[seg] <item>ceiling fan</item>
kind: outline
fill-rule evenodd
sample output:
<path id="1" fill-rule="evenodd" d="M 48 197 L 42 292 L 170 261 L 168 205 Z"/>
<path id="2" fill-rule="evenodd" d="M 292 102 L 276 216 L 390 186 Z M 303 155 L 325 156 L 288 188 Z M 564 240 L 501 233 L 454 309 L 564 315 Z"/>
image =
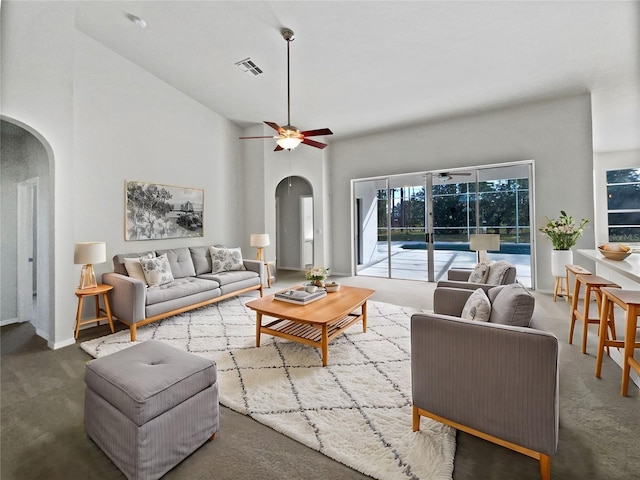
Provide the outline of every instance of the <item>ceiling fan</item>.
<path id="1" fill-rule="evenodd" d="M 445 181 L 454 179 L 453 178 L 453 176 L 469 176 L 473 175 L 469 172 L 440 172 L 438 175 L 439 179 Z"/>
<path id="2" fill-rule="evenodd" d="M 326 135 L 332 135 L 333 133 L 330 129 L 326 128 L 313 130 L 301 131 L 296 127 L 291 125 L 290 116 L 290 84 L 289 51 L 290 42 L 294 40 L 294 32 L 286 28 L 281 31 L 283 37 L 287 43 L 287 95 L 288 111 L 287 124 L 283 128 L 274 122 L 264 121 L 264 123 L 278 132 L 278 136 L 264 136 L 238 137 L 242 139 L 276 138 L 277 145 L 274 151 L 287 150 L 291 150 L 296 147 L 301 143 L 321 149 L 323 149 L 328 145 L 311 139 L 307 137 Z"/>

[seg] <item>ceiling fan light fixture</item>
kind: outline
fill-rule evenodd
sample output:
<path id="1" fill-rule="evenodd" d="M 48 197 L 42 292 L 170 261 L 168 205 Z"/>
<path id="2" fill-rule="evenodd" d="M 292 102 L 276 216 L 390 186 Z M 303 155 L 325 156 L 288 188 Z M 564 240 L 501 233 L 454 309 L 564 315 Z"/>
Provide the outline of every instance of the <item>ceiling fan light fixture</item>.
<path id="1" fill-rule="evenodd" d="M 276 143 L 282 148 L 287 150 L 291 150 L 297 147 L 302 141 L 302 139 L 298 137 L 281 137 L 276 140 Z"/>

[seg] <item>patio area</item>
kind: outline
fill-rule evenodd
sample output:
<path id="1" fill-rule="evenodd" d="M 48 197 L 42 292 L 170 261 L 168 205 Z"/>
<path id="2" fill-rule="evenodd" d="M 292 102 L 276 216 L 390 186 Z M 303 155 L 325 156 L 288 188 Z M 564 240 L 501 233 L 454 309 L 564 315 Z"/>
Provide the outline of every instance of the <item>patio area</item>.
<path id="1" fill-rule="evenodd" d="M 357 275 L 411 280 L 428 281 L 427 262 L 427 250 L 416 248 L 407 248 L 407 241 L 392 242 L 389 255 L 386 242 L 379 242 L 376 254 L 377 261 L 366 267 L 358 269 Z M 452 268 L 473 268 L 476 263 L 476 252 L 471 251 L 442 249 L 437 248 L 434 252 L 434 274 L 436 282 L 442 279 L 446 279 L 446 272 Z M 517 275 L 518 281 L 528 288 L 532 288 L 531 265 L 530 254 L 516 253 L 488 253 L 490 261 L 505 260 L 515 265 L 517 269 Z M 388 255 L 391 257 L 391 275 L 389 275 Z"/>

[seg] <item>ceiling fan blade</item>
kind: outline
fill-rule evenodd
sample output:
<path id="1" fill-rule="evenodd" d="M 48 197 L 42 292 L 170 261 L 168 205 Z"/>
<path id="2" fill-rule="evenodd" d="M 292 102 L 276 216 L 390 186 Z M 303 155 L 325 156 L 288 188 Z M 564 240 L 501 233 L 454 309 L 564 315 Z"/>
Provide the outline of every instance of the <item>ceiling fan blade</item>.
<path id="1" fill-rule="evenodd" d="M 273 122 L 264 121 L 265 124 L 269 126 L 275 130 L 280 134 L 285 130 L 277 124 Z"/>
<path id="2" fill-rule="evenodd" d="M 271 136 L 250 136 L 248 137 L 239 137 L 239 139 L 256 139 L 273 138 L 279 138 L 276 136 L 277 137 Z"/>
<path id="3" fill-rule="evenodd" d="M 324 149 L 327 145 L 323 143 L 309 139 L 305 138 L 302 141 L 302 143 L 307 145 L 315 147 L 320 149 Z"/>
<path id="4" fill-rule="evenodd" d="M 278 144 L 274 150 L 274 152 L 276 151 L 280 151 L 285 149 L 283 148 L 279 145 Z"/>
<path id="5" fill-rule="evenodd" d="M 333 133 L 330 129 L 326 128 L 314 130 L 305 131 L 301 132 L 302 135 L 306 137 L 316 136 L 327 135 L 332 135 Z"/>

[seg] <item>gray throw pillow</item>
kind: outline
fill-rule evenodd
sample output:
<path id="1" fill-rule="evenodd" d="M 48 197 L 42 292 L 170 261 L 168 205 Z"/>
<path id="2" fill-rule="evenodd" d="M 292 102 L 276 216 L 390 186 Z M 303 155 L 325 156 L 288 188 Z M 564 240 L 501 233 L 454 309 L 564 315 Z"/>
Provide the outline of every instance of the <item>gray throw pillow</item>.
<path id="1" fill-rule="evenodd" d="M 528 327 L 535 307 L 535 297 L 520 284 L 516 283 L 503 286 L 500 288 L 491 305 L 491 309 L 490 322 L 495 323 L 515 326 Z M 490 289 L 490 295 L 494 289 Z"/>
<path id="2" fill-rule="evenodd" d="M 467 300 L 462 311 L 461 318 L 468 320 L 486 322 L 489 320 L 491 313 L 492 307 L 486 294 L 482 288 L 477 288 Z"/>
<path id="3" fill-rule="evenodd" d="M 489 266 L 489 272 L 485 283 L 492 285 L 500 285 L 504 284 L 508 271 L 514 266 L 507 261 L 501 260 L 491 263 Z"/>
<path id="4" fill-rule="evenodd" d="M 468 282 L 473 283 L 479 283 L 484 284 L 486 281 L 489 274 L 489 265 L 484 263 L 478 263 L 474 268 L 472 272 L 469 277 Z"/>

